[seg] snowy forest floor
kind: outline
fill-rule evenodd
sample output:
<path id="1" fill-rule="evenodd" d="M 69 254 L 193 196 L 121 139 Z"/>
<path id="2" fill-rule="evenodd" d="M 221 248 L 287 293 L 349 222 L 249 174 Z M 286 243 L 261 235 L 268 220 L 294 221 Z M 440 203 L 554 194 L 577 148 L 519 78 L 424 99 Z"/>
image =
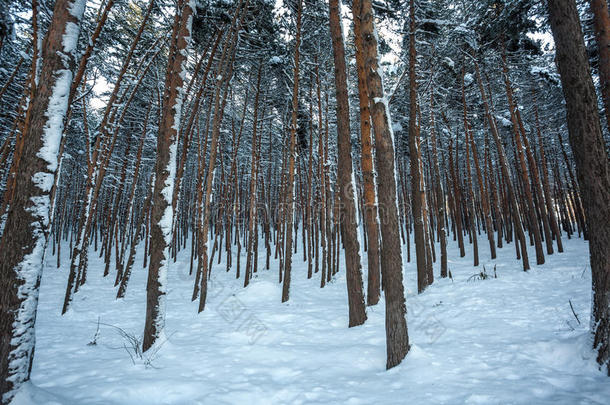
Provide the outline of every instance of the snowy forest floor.
<path id="1" fill-rule="evenodd" d="M 167 339 L 156 353 L 132 360 L 128 343 L 115 326 L 139 338 L 144 326 L 146 273 L 141 267 L 143 253 L 140 249 L 125 300 L 115 301 L 114 275 L 102 279 L 103 262 L 91 251 L 88 283 L 78 292 L 68 314 L 60 316 L 69 260 L 58 271 L 49 253 L 42 282 L 37 323 L 37 345 L 31 384 L 16 399 L 13 404 L 286 404 L 341 403 L 356 404 L 389 403 L 438 404 L 606 404 L 610 394 L 608 379 L 597 367 L 588 332 L 591 294 L 591 279 L 587 243 L 580 239 L 564 240 L 566 253 L 548 256 L 546 264 L 523 273 L 512 243 L 498 250 L 498 260 L 490 261 L 485 235 L 480 236 L 481 266 L 473 268 L 470 247 L 465 258 L 460 258 L 455 242 L 449 244 L 449 266 L 454 280 L 438 278 L 438 261 L 435 265 L 435 283 L 418 296 L 414 259 L 404 267 L 411 349 L 401 366 L 385 371 L 384 303 L 368 308 L 368 321 L 362 326 L 349 329 L 344 266 L 333 282 L 324 289 L 319 289 L 319 273 L 308 281 L 301 251 L 295 256 L 290 302 L 281 305 L 276 261 L 272 261 L 269 272 L 261 267 L 248 288 L 242 288 L 243 279 L 235 281 L 235 267 L 227 274 L 224 263 L 213 267 L 206 311 L 197 315 L 197 302 L 191 302 L 193 279 L 189 274 L 189 249 L 183 250 L 170 269 L 166 327 Z M 469 279 L 484 268 L 492 278 L 484 280 Z M 100 326 L 95 346 L 90 344 L 95 336 L 99 317 Z M 260 250 L 260 262 L 264 266 L 265 250 Z M 530 246 L 530 260 L 535 263 L 534 249 Z M 580 322 L 573 316 L 570 300 Z M 497 278 L 493 277 L 495 263 Z"/>

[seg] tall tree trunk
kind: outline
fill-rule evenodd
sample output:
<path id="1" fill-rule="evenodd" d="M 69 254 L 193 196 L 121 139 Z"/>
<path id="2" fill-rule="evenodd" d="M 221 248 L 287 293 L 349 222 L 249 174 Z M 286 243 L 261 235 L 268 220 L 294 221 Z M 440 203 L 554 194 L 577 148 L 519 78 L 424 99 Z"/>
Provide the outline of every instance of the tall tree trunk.
<path id="1" fill-rule="evenodd" d="M 409 67 L 409 155 L 411 173 L 411 182 L 412 210 L 414 230 L 414 238 L 416 250 L 418 292 L 422 293 L 429 284 L 428 278 L 424 223 L 424 208 L 425 190 L 423 186 L 423 174 L 420 170 L 420 143 L 419 134 L 417 128 L 417 90 L 416 74 L 415 70 L 416 66 L 415 19 L 415 13 L 414 0 L 409 1 L 410 6 Z"/>
<path id="2" fill-rule="evenodd" d="M 35 97 L 38 85 L 39 75 L 39 69 L 41 56 L 39 46 L 40 35 L 38 19 L 39 15 L 38 8 L 38 0 L 31 0 L 32 12 L 32 56 L 30 72 L 24 87 L 24 95 L 27 98 L 21 98 L 24 103 L 25 116 L 21 116 L 21 110 L 18 108 L 13 130 L 19 128 L 15 135 L 15 143 L 12 162 L 9 168 L 9 173 L 5 187 L 2 204 L 0 207 L 0 218 L 4 216 L 5 212 L 12 200 L 15 190 L 15 180 L 23 152 L 25 140 L 25 134 L 28 133 L 32 118 L 32 101 Z M 0 220 L 0 233 L 4 228 L 1 218 Z"/>
<path id="3" fill-rule="evenodd" d="M 368 279 L 367 286 L 367 305 L 374 305 L 378 303 L 380 295 L 380 285 L 381 279 L 379 255 L 379 229 L 373 158 L 372 153 L 371 122 L 365 66 L 361 29 L 361 24 L 354 24 L 354 39 L 356 46 L 355 55 L 358 74 L 358 88 L 360 115 L 361 147 L 361 166 L 363 181 L 364 213 L 367 248 Z"/>
<path id="4" fill-rule="evenodd" d="M 355 187 L 353 175 L 350 135 L 350 120 L 344 42 L 339 10 L 340 0 L 329 0 L 329 10 L 330 30 L 334 57 L 337 118 L 338 171 L 337 176 L 339 191 L 341 215 L 340 215 L 343 244 L 345 249 L 345 257 L 349 310 L 349 327 L 362 325 L 367 319 L 364 297 L 358 236 Z"/>
<path id="5" fill-rule="evenodd" d="M 321 87 L 318 63 L 315 67 L 317 96 L 319 136 L 318 145 L 318 158 L 319 162 L 318 169 L 319 184 L 318 187 L 319 192 L 318 194 L 319 202 L 316 206 L 316 213 L 319 214 L 319 221 L 317 221 L 320 231 L 321 257 L 322 266 L 321 271 L 320 287 L 323 288 L 326 283 L 326 276 L 329 253 L 330 235 L 327 231 L 327 224 L 329 219 L 327 217 L 327 178 L 326 173 L 327 169 L 326 164 L 322 106 Z"/>
<path id="6" fill-rule="evenodd" d="M 52 19 L 42 47 L 42 64 L 31 106 L 31 121 L 24 135 L 27 141 L 22 152 L 20 169 L 16 171 L 15 184 L 15 193 L 9 208 L 2 239 L 0 241 L 0 392 L 2 404 L 8 404 L 22 385 L 29 380 L 35 345 L 35 326 L 39 287 L 47 239 L 48 226 L 51 222 L 50 194 L 58 166 L 59 146 L 68 105 L 68 97 L 75 67 L 75 57 L 81 20 L 85 7 L 86 0 L 56 0 Z"/>
<path id="7" fill-rule="evenodd" d="M 594 348 L 598 350 L 597 360 L 610 373 L 610 234 L 610 172 L 609 158 L 603 140 L 594 86 L 591 77 L 582 32 L 575 0 L 548 0 L 549 18 L 556 46 L 556 57 L 566 104 L 568 129 L 570 141 L 573 151 L 586 216 L 593 286 L 593 304 L 591 320 L 592 331 L 594 335 Z"/>
<path id="8" fill-rule="evenodd" d="M 253 251 L 253 246 L 255 235 L 255 230 L 257 222 L 257 183 L 258 177 L 257 142 L 258 110 L 260 94 L 260 89 L 262 70 L 262 62 L 259 62 L 254 107 L 253 127 L 251 147 L 251 174 L 250 187 L 249 226 L 249 239 L 247 251 L 247 258 L 244 282 L 244 287 L 247 286 L 252 275 L 251 266 Z M 257 261 L 258 257 L 254 255 L 254 260 Z"/>
<path id="9" fill-rule="evenodd" d="M 282 294 L 282 302 L 288 301 L 290 289 L 293 248 L 293 224 L 295 216 L 294 209 L 294 201 L 295 195 L 294 191 L 295 175 L 296 145 L 296 133 L 298 124 L 297 120 L 299 103 L 299 70 L 301 35 L 303 0 L 298 0 L 296 23 L 294 62 L 293 86 L 292 103 L 292 113 L 291 117 L 289 156 L 286 194 L 288 199 L 286 206 L 286 231 L 285 235 L 286 239 L 285 250 L 284 272 Z"/>
<path id="10" fill-rule="evenodd" d="M 184 90 L 183 73 L 186 69 L 187 57 L 187 50 L 190 41 L 193 15 L 195 11 L 195 0 L 179 0 L 174 22 L 175 26 L 170 52 L 170 56 L 165 79 L 164 102 L 157 143 L 157 156 L 155 166 L 155 181 L 152 202 L 150 261 L 148 274 L 146 316 L 142 350 L 146 351 L 162 336 L 165 322 L 165 302 L 167 290 L 167 278 L 170 256 L 169 248 L 171 243 L 174 214 L 172 207 L 172 194 L 176 174 L 177 140 Z"/>
<path id="11" fill-rule="evenodd" d="M 606 0 L 589 0 L 591 10 L 593 17 L 595 36 L 599 52 L 599 58 L 598 65 L 601 93 L 603 101 L 607 127 L 610 131 L 610 14 Z"/>
<path id="12" fill-rule="evenodd" d="M 378 189 L 382 243 L 381 248 L 381 266 L 386 303 L 385 314 L 387 359 L 386 365 L 388 369 L 400 364 L 410 349 L 406 319 L 406 307 L 404 293 L 402 267 L 402 254 L 400 242 L 394 148 L 394 142 L 387 98 L 385 97 L 378 59 L 378 44 L 374 26 L 372 4 L 370 0 L 355 0 L 353 4 L 354 24 L 361 24 L 361 31 L 371 114 L 375 137 L 376 154 L 375 154 L 378 171 Z"/>
<path id="13" fill-rule="evenodd" d="M 465 72 L 465 68 L 463 68 L 461 78 L 461 87 L 463 110 L 463 119 L 465 135 L 465 150 L 466 154 L 465 158 L 466 174 L 467 186 L 466 193 L 467 195 L 465 200 L 466 204 L 466 210 L 470 227 L 470 237 L 473 244 L 473 264 L 475 267 L 479 265 L 478 240 L 475 223 L 476 219 L 475 196 L 472 181 L 472 177 L 470 159 L 470 138 L 472 137 L 471 130 L 467 115 L 467 106 L 466 101 L 464 80 Z M 456 141 L 456 152 L 458 146 Z M 457 155 L 456 157 L 456 164 L 457 162 Z"/>
<path id="14" fill-rule="evenodd" d="M 435 182 L 435 190 L 437 202 L 436 204 L 438 235 L 440 241 L 441 257 L 441 269 L 440 271 L 441 277 L 447 277 L 448 273 L 447 262 L 447 236 L 445 223 L 446 209 L 446 204 L 438 158 L 438 152 L 436 134 L 436 126 L 434 112 L 434 87 L 432 87 L 430 95 L 430 128 L 432 148 L 433 170 Z"/>

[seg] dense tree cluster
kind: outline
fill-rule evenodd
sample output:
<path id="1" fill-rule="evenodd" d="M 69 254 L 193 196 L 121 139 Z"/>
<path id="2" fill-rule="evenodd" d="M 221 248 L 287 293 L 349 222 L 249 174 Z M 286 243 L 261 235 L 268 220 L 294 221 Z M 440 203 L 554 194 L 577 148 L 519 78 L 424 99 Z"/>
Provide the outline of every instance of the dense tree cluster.
<path id="1" fill-rule="evenodd" d="M 259 272 L 274 271 L 283 287 L 282 302 L 289 301 L 293 262 L 307 261 L 307 278 L 319 278 L 322 289 L 342 268 L 347 274 L 349 327 L 366 323 L 366 308 L 385 296 L 388 369 L 400 363 L 410 349 L 402 277 L 407 262 L 416 264 L 420 293 L 433 283 L 435 276 L 448 277 L 447 238 L 458 241 L 461 256 L 472 243 L 473 266 L 479 266 L 479 243 L 488 243 L 493 260 L 498 248 L 512 248 L 525 269 L 563 251 L 562 240 L 578 236 L 589 239 L 594 285 L 593 331 L 600 364 L 608 364 L 610 353 L 610 276 L 608 132 L 610 108 L 610 21 L 606 0 L 493 1 L 399 0 L 328 0 L 5 0 L 0 6 L 0 384 L 4 404 L 29 377 L 34 348 L 34 324 L 43 256 L 55 255 L 58 268 L 66 269 L 66 288 L 62 314 L 70 309 L 74 297 L 90 277 L 113 277 L 117 300 L 128 294 L 131 272 L 148 271 L 146 323 L 142 350 L 152 348 L 163 333 L 167 274 L 181 249 L 191 252 L 192 300 L 199 300 L 199 311 L 205 311 L 208 280 L 215 271 L 233 271 L 245 288 Z M 88 273 L 88 257 L 97 254 L 105 260 L 104 275 Z M 135 263 L 137 248 L 144 249 L 144 263 Z M 535 257 L 528 257 L 527 245 L 535 246 Z M 441 262 L 438 276 L 431 265 Z"/>

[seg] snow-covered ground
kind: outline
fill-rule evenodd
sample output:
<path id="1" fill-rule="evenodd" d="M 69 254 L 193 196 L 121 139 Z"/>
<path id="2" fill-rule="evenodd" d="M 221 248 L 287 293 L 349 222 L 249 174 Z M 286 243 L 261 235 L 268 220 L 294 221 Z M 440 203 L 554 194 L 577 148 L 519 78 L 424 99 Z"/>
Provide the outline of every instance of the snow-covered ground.
<path id="1" fill-rule="evenodd" d="M 125 300 L 115 301 L 114 277 L 101 278 L 103 268 L 96 254 L 91 253 L 88 284 L 77 293 L 71 311 L 62 317 L 60 312 L 66 280 L 66 268 L 56 270 L 51 256 L 42 281 L 37 326 L 37 345 L 31 384 L 15 399 L 14 404 L 308 404 L 321 403 L 382 404 L 607 404 L 610 393 L 609 379 L 597 367 L 588 334 L 591 290 L 587 243 L 579 239 L 564 240 L 566 253 L 549 256 L 546 264 L 523 273 L 512 243 L 499 250 L 495 278 L 484 235 L 479 238 L 482 266 L 473 269 L 469 248 L 465 258 L 460 259 L 455 243 L 451 242 L 449 254 L 452 279 L 439 279 L 421 295 L 417 295 L 415 262 L 404 265 L 411 350 L 401 366 L 385 371 L 384 303 L 368 309 L 368 320 L 364 326 L 348 329 L 347 302 L 344 270 L 327 288 L 319 289 L 319 275 L 308 281 L 301 251 L 296 255 L 290 301 L 281 305 L 281 287 L 277 282 L 277 262 L 272 262 L 271 270 L 261 270 L 247 289 L 220 265 L 214 267 L 206 311 L 197 315 L 197 303 L 190 302 L 193 280 L 188 274 L 188 248 L 170 268 L 166 340 L 157 353 L 133 361 L 117 328 L 140 337 L 144 324 L 146 272 L 141 269 L 141 251 Z M 493 277 L 486 280 L 469 280 L 471 276 L 484 269 Z M 89 345 L 96 333 L 98 317 L 101 323 L 96 345 Z M 530 259 L 535 260 L 534 250 L 530 247 Z M 571 313 L 570 300 L 579 320 Z"/>

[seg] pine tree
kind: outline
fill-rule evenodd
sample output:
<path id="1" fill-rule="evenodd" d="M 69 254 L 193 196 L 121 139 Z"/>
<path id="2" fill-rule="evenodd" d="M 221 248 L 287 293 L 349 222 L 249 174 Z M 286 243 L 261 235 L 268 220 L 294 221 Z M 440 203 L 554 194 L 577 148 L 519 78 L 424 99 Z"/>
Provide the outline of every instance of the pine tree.
<path id="1" fill-rule="evenodd" d="M 595 92 L 589 68 L 580 21 L 574 0 L 548 0 L 549 19 L 556 46 L 556 57 L 566 104 L 568 130 L 575 161 L 580 186 L 582 190 L 589 238 L 589 247 L 593 285 L 593 300 L 591 321 L 592 331 L 594 335 L 594 347 L 598 352 L 597 361 L 610 372 L 610 235 L 608 231 L 610 224 L 610 161 L 604 145 Z"/>
<path id="2" fill-rule="evenodd" d="M 402 256 L 398 223 L 397 190 L 394 154 L 394 143 L 388 101 L 385 95 L 378 59 L 378 45 L 374 29 L 372 4 L 370 0 L 355 0 L 353 6 L 354 24 L 361 24 L 360 31 L 363 39 L 362 43 L 365 63 L 371 115 L 375 135 L 376 163 L 378 174 L 379 214 L 382 240 L 381 249 L 381 267 L 386 304 L 385 322 L 386 326 L 387 368 L 393 368 L 403 360 L 410 349 L 406 321 L 406 310 L 402 272 Z"/>
<path id="3" fill-rule="evenodd" d="M 341 208 L 341 230 L 345 251 L 345 261 L 347 280 L 349 308 L 349 327 L 356 326 L 364 323 L 366 319 L 366 314 L 361 270 L 355 200 L 355 186 L 353 178 L 352 155 L 350 137 L 349 104 L 347 86 L 347 75 L 345 63 L 345 54 L 339 9 L 340 5 L 340 0 L 330 0 L 329 7 L 330 29 L 333 48 L 335 71 L 335 84 L 337 104 L 338 185 Z"/>
<path id="4" fill-rule="evenodd" d="M 187 52 L 191 36 L 192 23 L 195 4 L 193 0 L 180 0 L 177 4 L 170 49 L 170 54 L 165 81 L 164 104 L 157 142 L 157 157 L 155 165 L 155 180 L 152 198 L 151 233 L 151 255 L 148 274 L 146 320 L 142 345 L 142 350 L 147 352 L 163 335 L 165 319 L 165 296 L 167 292 L 167 276 L 170 258 L 169 249 L 171 243 L 173 222 L 175 217 L 171 199 L 176 173 L 177 139 L 184 94 L 184 85 L 183 72 L 186 67 Z"/>
<path id="5" fill-rule="evenodd" d="M 39 75 L 34 69 L 31 74 L 37 78 L 31 82 L 38 85 L 32 88 L 33 97 L 25 136 L 27 140 L 21 153 L 15 179 L 15 192 L 12 198 L 0 244 L 0 281 L 1 285 L 0 304 L 0 392 L 2 404 L 8 404 L 19 389 L 30 377 L 35 346 L 35 326 L 39 287 L 49 226 L 52 221 L 50 194 L 58 166 L 58 156 L 64 118 L 68 108 L 68 98 L 76 63 L 75 59 L 81 20 L 84 12 L 85 0 L 57 0 L 53 10 L 53 16 L 41 50 L 42 59 Z"/>

